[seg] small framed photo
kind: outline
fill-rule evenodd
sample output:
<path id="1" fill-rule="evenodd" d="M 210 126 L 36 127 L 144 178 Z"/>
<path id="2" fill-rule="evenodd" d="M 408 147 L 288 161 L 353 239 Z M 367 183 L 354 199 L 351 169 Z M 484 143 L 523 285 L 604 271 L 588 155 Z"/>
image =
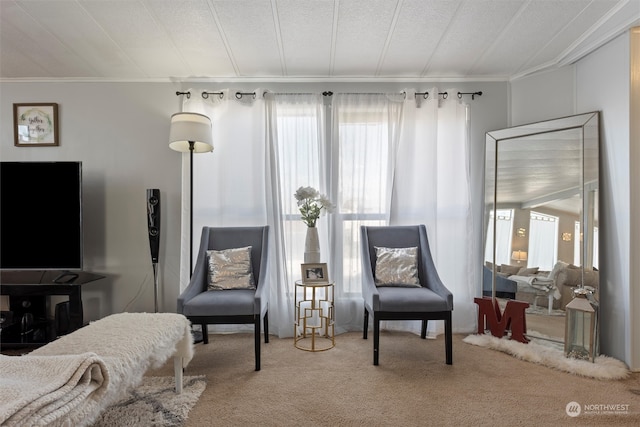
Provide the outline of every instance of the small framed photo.
<path id="1" fill-rule="evenodd" d="M 59 146 L 58 133 L 58 103 L 31 103 L 17 104 L 13 103 L 14 130 L 14 145 L 23 147 L 46 146 Z"/>
<path id="2" fill-rule="evenodd" d="M 328 282 L 328 278 L 327 263 L 305 263 L 301 264 L 302 280 L 303 283 L 324 283 Z"/>

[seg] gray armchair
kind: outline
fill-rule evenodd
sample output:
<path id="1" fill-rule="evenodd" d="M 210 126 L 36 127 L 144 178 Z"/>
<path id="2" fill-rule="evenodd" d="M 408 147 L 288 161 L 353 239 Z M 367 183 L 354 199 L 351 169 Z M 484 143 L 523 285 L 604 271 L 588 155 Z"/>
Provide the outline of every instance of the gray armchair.
<path id="1" fill-rule="evenodd" d="M 422 320 L 421 338 L 426 338 L 427 320 L 444 320 L 446 364 L 452 365 L 452 322 L 453 296 L 440 279 L 431 256 L 425 225 L 417 226 L 385 226 L 379 227 L 361 226 L 362 265 L 363 269 L 362 288 L 364 300 L 364 325 L 363 338 L 367 339 L 369 314 L 373 316 L 374 323 L 373 364 L 378 366 L 379 352 L 379 332 L 381 320 Z M 397 248 L 418 247 L 418 287 L 377 286 L 375 282 L 376 260 L 376 247 Z"/>
<path id="2" fill-rule="evenodd" d="M 203 227 L 198 256 L 193 274 L 188 286 L 178 298 L 177 312 L 186 316 L 191 322 L 202 326 L 203 343 L 208 344 L 207 324 L 255 324 L 255 370 L 260 371 L 260 344 L 261 320 L 264 320 L 264 341 L 268 344 L 268 310 L 269 284 L 266 273 L 267 267 L 269 226 L 260 227 L 229 227 L 223 228 Z M 250 256 L 256 289 L 207 290 L 208 274 L 207 250 L 220 250 L 244 247 L 252 246 Z"/>

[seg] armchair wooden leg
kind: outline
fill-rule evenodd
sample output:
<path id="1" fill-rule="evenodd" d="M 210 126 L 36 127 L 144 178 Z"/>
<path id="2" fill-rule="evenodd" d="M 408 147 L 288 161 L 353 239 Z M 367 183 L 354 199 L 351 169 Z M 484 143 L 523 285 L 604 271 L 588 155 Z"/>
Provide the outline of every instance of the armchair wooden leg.
<path id="1" fill-rule="evenodd" d="M 260 336 L 261 330 L 260 332 L 261 321 L 259 313 L 255 318 L 255 338 L 254 336 L 255 344 L 255 370 L 258 371 L 260 370 Z"/>
<path id="2" fill-rule="evenodd" d="M 201 329 L 203 342 L 204 344 L 208 344 L 208 335 L 207 324 L 205 323 L 206 324 L 201 324 Z"/>
<path id="3" fill-rule="evenodd" d="M 368 324 L 369 314 L 365 306 L 364 311 L 364 316 L 363 335 L 363 339 L 367 339 L 368 337 Z"/>
<path id="4" fill-rule="evenodd" d="M 452 365 L 452 319 L 451 312 L 449 312 L 448 317 L 445 321 L 445 335 L 446 357 L 446 364 Z"/>
<path id="5" fill-rule="evenodd" d="M 427 330 L 428 320 L 422 320 L 421 337 L 422 339 L 426 339 L 426 334 Z"/>
<path id="6" fill-rule="evenodd" d="M 374 349 L 374 362 L 373 364 L 377 366 L 379 363 L 378 364 L 379 354 L 379 340 L 380 324 L 380 319 L 374 316 L 374 341 L 373 345 Z"/>
<path id="7" fill-rule="evenodd" d="M 268 318 L 268 311 L 266 311 L 265 314 L 263 321 L 264 325 L 264 339 L 265 343 L 269 343 L 269 337 Z"/>

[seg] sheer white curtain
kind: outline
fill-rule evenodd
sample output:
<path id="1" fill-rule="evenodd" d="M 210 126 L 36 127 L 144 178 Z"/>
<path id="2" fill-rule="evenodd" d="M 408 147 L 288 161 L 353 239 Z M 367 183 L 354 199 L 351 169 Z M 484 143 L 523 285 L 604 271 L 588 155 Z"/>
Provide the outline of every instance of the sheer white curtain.
<path id="1" fill-rule="evenodd" d="M 387 225 L 389 220 L 393 173 L 402 120 L 403 104 L 403 94 L 338 94 L 333 97 L 331 160 L 331 197 L 337 204 L 336 212 L 330 216 L 331 226 L 331 254 L 330 263 L 336 283 L 336 321 L 337 331 L 361 329 L 363 320 L 363 304 L 361 288 L 361 268 L 360 225 Z"/>
<path id="2" fill-rule="evenodd" d="M 208 99 L 203 99 L 198 91 L 190 90 L 192 97 L 184 101 L 183 111 L 206 114 L 212 121 L 214 152 L 204 154 L 194 154 L 193 223 L 194 234 L 193 238 L 194 264 L 197 254 L 202 226 L 254 226 L 267 224 L 267 200 L 265 180 L 267 168 L 267 153 L 265 139 L 265 105 L 260 88 L 255 90 L 255 97 L 245 94 L 240 100 L 235 97 L 236 89 L 223 90 L 224 96 L 210 95 Z M 183 241 L 181 255 L 181 290 L 187 286 L 189 279 L 188 243 L 189 237 L 189 153 L 183 154 L 182 230 Z M 237 330 L 241 329 L 252 330 L 252 325 L 216 325 L 211 331 Z"/>
<path id="3" fill-rule="evenodd" d="M 495 234 L 497 243 L 496 247 L 495 260 L 493 251 L 494 239 L 493 241 L 494 231 L 494 210 L 490 212 L 485 250 L 485 261 L 493 262 L 498 265 L 511 263 L 511 240 L 513 233 L 513 209 L 499 209 L 497 212 L 497 218 L 495 222 L 496 228 Z"/>
<path id="4" fill-rule="evenodd" d="M 552 270 L 557 260 L 558 238 L 558 217 L 531 211 L 530 215 L 529 232 L 529 244 L 528 265 L 537 266 L 542 270 Z"/>
<path id="5" fill-rule="evenodd" d="M 304 245 L 306 227 L 301 218 L 294 195 L 296 189 L 302 186 L 312 186 L 327 195 L 325 111 L 323 103 L 323 96 L 319 94 L 266 94 L 268 137 L 268 172 L 266 176 L 268 188 L 268 212 L 269 224 L 272 224 L 272 240 L 274 244 L 270 253 L 276 255 L 271 284 L 270 323 L 271 332 L 283 337 L 293 336 L 293 328 L 294 282 L 301 277 L 300 265 L 303 261 Z M 326 215 L 322 216 L 316 225 L 319 231 L 322 262 L 327 262 L 329 229 Z"/>
<path id="6" fill-rule="evenodd" d="M 426 224 L 432 251 L 440 275 L 454 295 L 454 331 L 471 331 L 475 326 L 474 285 L 480 279 L 473 276 L 471 246 L 468 241 L 471 231 L 468 152 L 468 119 L 466 106 L 457 100 L 438 100 L 435 96 L 417 102 L 412 94 L 337 94 L 330 99 L 318 95 L 270 94 L 256 88 L 256 97 L 246 96 L 237 101 L 234 90 L 228 89 L 222 98 L 214 95 L 205 100 L 195 94 L 184 103 L 183 111 L 200 112 L 210 117 L 213 125 L 214 153 L 194 155 L 194 253 L 197 253 L 201 227 L 269 224 L 272 228 L 269 271 L 271 283 L 270 310 L 270 332 L 285 337 L 293 334 L 293 282 L 300 277 L 305 230 L 293 195 L 299 186 L 311 186 L 328 195 L 338 207 L 334 214 L 321 217 L 318 226 L 321 238 L 322 262 L 328 263 L 330 275 L 336 281 L 336 332 L 362 328 L 363 305 L 361 293 L 359 230 L 361 225 Z M 186 153 L 183 157 L 183 190 L 181 290 L 188 284 L 189 162 Z M 212 330 L 249 330 L 252 326 L 221 325 Z M 414 330 L 414 325 L 403 322 L 388 322 L 386 326 Z M 433 328 L 438 322 L 430 322 L 430 335 L 440 331 Z"/>
<path id="7" fill-rule="evenodd" d="M 312 186 L 328 196 L 338 206 L 333 214 L 321 217 L 318 226 L 321 239 L 322 262 L 327 262 L 331 279 L 335 280 L 336 332 L 361 329 L 363 307 L 361 291 L 359 229 L 362 224 L 388 224 L 393 170 L 402 114 L 402 95 L 366 94 L 338 94 L 329 100 L 333 109 L 330 138 L 325 134 L 327 109 L 320 95 L 279 95 L 267 96 L 267 108 L 271 155 L 273 194 L 278 190 L 280 201 L 274 199 L 274 220 L 280 224 L 284 267 L 277 297 L 280 302 L 281 324 L 287 336 L 292 332 L 293 282 L 300 277 L 299 265 L 302 261 L 305 226 L 301 220 L 293 194 L 298 186 Z"/>
<path id="8" fill-rule="evenodd" d="M 473 330 L 476 323 L 476 310 L 473 299 L 479 278 L 473 264 L 474 257 L 471 240 L 473 225 L 470 201 L 469 136 L 468 106 L 453 96 L 444 99 L 438 96 L 439 88 L 432 88 L 426 100 L 408 90 L 404 111 L 404 117 L 393 182 L 393 199 L 390 224 L 426 224 L 430 247 L 439 275 L 454 296 L 453 331 L 466 332 Z M 409 329 L 419 333 L 420 322 L 389 322 L 386 327 Z M 429 322 L 428 334 L 433 335 L 443 332 L 443 322 Z M 456 94 L 457 90 L 448 88 L 447 93 Z"/>

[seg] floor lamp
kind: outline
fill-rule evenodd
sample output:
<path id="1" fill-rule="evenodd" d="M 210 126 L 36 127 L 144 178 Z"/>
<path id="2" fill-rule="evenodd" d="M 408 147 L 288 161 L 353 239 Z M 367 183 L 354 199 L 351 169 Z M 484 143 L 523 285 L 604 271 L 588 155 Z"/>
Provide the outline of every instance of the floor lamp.
<path id="1" fill-rule="evenodd" d="M 190 194 L 189 199 L 190 207 L 189 212 L 190 216 L 189 247 L 189 273 L 191 278 L 193 267 L 193 153 L 213 152 L 212 129 L 211 120 L 207 116 L 196 113 L 176 113 L 171 116 L 170 141 L 169 147 L 174 150 L 182 153 L 189 152 L 190 164 L 189 170 L 190 178 Z"/>

